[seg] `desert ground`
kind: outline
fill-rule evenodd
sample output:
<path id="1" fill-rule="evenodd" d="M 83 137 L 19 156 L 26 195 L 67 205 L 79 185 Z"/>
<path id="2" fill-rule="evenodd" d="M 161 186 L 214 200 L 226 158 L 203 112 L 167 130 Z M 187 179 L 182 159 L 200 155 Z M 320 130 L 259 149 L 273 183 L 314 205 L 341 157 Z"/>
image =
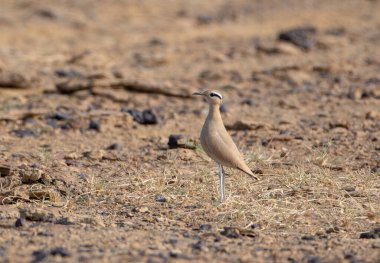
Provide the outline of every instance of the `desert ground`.
<path id="1" fill-rule="evenodd" d="M 0 262 L 303 262 L 312 263 L 335 262 L 380 262 L 380 1 L 358 0 L 333 1 L 321 0 L 217 0 L 213 1 L 95 0 L 1 0 L 0 9 Z M 252 170 L 260 180 L 256 181 L 239 171 L 227 168 L 226 201 L 220 204 L 216 164 L 202 150 L 199 135 L 209 107 L 201 98 L 192 96 L 193 91 L 215 89 L 223 94 L 222 116 L 226 127 Z"/>

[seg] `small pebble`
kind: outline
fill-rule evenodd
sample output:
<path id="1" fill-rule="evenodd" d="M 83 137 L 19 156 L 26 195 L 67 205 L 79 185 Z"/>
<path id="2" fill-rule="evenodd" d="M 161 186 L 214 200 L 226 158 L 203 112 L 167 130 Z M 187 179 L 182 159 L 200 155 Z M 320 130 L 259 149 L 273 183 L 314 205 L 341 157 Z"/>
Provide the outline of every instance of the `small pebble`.
<path id="1" fill-rule="evenodd" d="M 100 131 L 101 127 L 100 122 L 95 120 L 90 120 L 89 127 L 89 129 L 96 130 L 96 131 Z"/>
<path id="2" fill-rule="evenodd" d="M 16 222 L 15 223 L 15 227 L 18 227 L 16 228 L 26 226 L 26 220 L 23 218 L 17 218 Z"/>
<path id="3" fill-rule="evenodd" d="M 160 194 L 161 195 L 156 196 L 155 201 L 160 202 L 167 202 L 167 200 L 165 196 Z"/>
<path id="4" fill-rule="evenodd" d="M 118 143 L 113 143 L 109 145 L 106 149 L 107 150 L 119 150 L 121 149 L 121 145 Z"/>
<path id="5" fill-rule="evenodd" d="M 178 141 L 184 137 L 181 135 L 173 135 L 175 134 L 169 136 L 168 144 L 169 148 L 170 149 L 174 149 L 178 147 Z"/>
<path id="6" fill-rule="evenodd" d="M 221 232 L 222 235 L 227 237 L 230 238 L 238 238 L 240 237 L 240 233 L 239 233 L 238 229 L 231 227 L 224 227 L 224 228 Z"/>
<path id="7" fill-rule="evenodd" d="M 200 231 L 210 231 L 212 229 L 212 225 L 208 224 L 201 224 L 199 228 Z"/>
<path id="8" fill-rule="evenodd" d="M 50 252 L 51 255 L 59 255 L 63 257 L 69 257 L 70 255 L 70 253 L 63 247 L 57 247 L 53 249 Z"/>

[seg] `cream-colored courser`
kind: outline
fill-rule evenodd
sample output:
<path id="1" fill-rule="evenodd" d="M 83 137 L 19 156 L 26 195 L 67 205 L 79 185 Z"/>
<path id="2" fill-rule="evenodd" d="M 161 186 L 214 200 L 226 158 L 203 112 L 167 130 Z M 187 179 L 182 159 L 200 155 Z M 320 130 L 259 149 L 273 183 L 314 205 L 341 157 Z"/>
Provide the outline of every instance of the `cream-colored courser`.
<path id="1" fill-rule="evenodd" d="M 223 202 L 225 198 L 224 189 L 224 171 L 223 166 L 235 168 L 249 175 L 257 180 L 258 179 L 244 161 L 237 147 L 228 133 L 223 123 L 220 112 L 220 106 L 222 102 L 222 96 L 220 92 L 207 90 L 202 92 L 197 92 L 192 95 L 204 96 L 209 104 L 209 112 L 202 129 L 200 137 L 201 144 L 205 152 L 217 163 L 219 171 L 220 191 L 221 202 Z"/>

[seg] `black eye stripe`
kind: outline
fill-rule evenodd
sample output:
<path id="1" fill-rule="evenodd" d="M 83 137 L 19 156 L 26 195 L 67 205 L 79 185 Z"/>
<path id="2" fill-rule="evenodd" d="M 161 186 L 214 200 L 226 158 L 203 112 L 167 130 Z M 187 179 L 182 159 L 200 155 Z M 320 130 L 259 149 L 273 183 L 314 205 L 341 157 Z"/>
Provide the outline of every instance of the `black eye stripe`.
<path id="1" fill-rule="evenodd" d="M 211 94 L 210 92 L 210 97 L 217 97 L 221 100 L 222 100 L 222 96 L 220 94 L 213 92 Z"/>

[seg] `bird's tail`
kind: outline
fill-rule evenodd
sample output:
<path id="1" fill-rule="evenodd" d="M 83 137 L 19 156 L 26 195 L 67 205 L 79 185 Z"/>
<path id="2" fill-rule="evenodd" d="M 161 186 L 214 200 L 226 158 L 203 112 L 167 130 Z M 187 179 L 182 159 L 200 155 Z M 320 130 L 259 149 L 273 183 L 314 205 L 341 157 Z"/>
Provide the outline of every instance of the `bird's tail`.
<path id="1" fill-rule="evenodd" d="M 248 166 L 246 167 L 238 167 L 236 168 L 243 172 L 247 174 L 253 178 L 253 179 L 258 180 L 259 180 L 259 178 L 255 176 L 251 170 L 250 170 Z"/>

